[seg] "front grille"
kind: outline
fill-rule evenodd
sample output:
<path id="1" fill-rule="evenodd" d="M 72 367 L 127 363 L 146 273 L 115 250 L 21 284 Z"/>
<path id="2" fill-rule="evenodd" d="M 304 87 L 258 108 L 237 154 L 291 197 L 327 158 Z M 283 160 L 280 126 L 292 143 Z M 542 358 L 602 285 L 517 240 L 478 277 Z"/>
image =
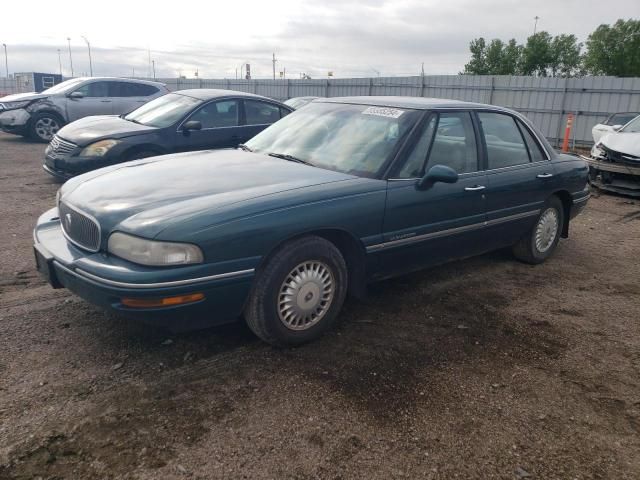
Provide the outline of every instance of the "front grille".
<path id="1" fill-rule="evenodd" d="M 77 145 L 71 142 L 62 139 L 55 134 L 49 145 L 46 153 L 53 158 L 63 158 L 67 156 L 77 148 Z"/>
<path id="2" fill-rule="evenodd" d="M 63 231 L 70 241 L 80 247 L 92 251 L 98 251 L 100 246 L 100 239 L 101 235 L 98 223 L 88 216 L 70 207 L 63 202 L 59 203 L 59 215 Z"/>

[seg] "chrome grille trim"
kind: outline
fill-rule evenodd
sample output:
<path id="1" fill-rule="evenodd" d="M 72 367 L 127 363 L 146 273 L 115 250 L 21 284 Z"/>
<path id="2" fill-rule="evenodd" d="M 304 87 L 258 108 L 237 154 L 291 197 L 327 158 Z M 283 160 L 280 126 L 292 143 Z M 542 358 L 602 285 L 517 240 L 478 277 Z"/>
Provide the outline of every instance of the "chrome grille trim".
<path id="1" fill-rule="evenodd" d="M 60 202 L 58 210 L 63 233 L 68 240 L 75 245 L 83 249 L 95 252 L 99 251 L 101 240 L 101 231 L 100 226 L 96 219 L 91 216 L 72 207 L 64 202 Z"/>
<path id="2" fill-rule="evenodd" d="M 47 152 L 51 157 L 56 158 L 63 158 L 67 156 L 77 148 L 77 145 L 71 142 L 61 139 L 59 136 L 55 135 L 50 142 L 48 147 Z"/>

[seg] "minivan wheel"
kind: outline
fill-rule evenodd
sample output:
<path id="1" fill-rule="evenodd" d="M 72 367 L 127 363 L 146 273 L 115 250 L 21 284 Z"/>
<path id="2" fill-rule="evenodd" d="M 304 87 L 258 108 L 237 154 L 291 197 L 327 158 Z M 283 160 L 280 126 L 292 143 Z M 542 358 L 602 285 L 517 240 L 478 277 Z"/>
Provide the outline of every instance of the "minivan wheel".
<path id="1" fill-rule="evenodd" d="M 513 248 L 514 257 L 526 263 L 538 264 L 543 262 L 552 255 L 559 241 L 565 220 L 563 204 L 558 197 L 552 196 L 547 201 L 541 210 L 536 222 L 529 232 L 519 240 L 519 241 Z"/>
<path id="2" fill-rule="evenodd" d="M 29 135 L 34 140 L 45 143 L 50 142 L 53 137 L 63 125 L 63 123 L 58 116 L 48 113 L 40 113 L 34 115 L 30 122 Z"/>
<path id="3" fill-rule="evenodd" d="M 264 341 L 276 346 L 292 346 L 302 344 L 316 339 L 334 324 L 346 296 L 347 284 L 347 269 L 345 261 L 339 250 L 330 242 L 318 236 L 306 236 L 283 245 L 275 252 L 256 276 L 251 294 L 245 310 L 245 319 L 251 330 Z"/>

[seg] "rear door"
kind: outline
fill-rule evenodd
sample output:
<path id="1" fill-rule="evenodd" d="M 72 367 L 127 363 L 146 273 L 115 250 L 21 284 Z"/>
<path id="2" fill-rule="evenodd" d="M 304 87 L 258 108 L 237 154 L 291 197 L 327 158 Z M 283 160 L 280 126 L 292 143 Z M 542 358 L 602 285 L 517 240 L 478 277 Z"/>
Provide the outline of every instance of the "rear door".
<path id="1" fill-rule="evenodd" d="M 178 129 L 177 144 L 177 150 L 182 151 L 234 147 L 241 143 L 241 134 L 239 124 L 239 101 L 235 98 L 216 101 L 211 101 L 201 106 L 189 116 L 182 123 Z M 181 126 L 187 121 L 199 121 L 202 125 L 202 129 L 185 132 Z"/>
<path id="2" fill-rule="evenodd" d="M 434 113 L 423 123 L 420 137 L 403 165 L 388 181 L 387 199 L 383 229 L 383 243 L 368 248 L 369 253 L 378 253 L 381 267 L 388 274 L 417 269 L 456 258 L 467 256 L 483 250 L 482 238 L 484 229 L 486 176 L 481 168 L 477 130 L 468 111 Z M 416 181 L 435 165 L 445 165 L 455 170 L 459 176 L 458 181 L 452 184 L 436 183 L 427 189 L 421 190 L 416 188 Z"/>
<path id="3" fill-rule="evenodd" d="M 146 103 L 160 92 L 157 87 L 150 85 L 140 83 L 121 81 L 109 81 L 109 90 L 113 105 L 113 113 L 118 115 L 128 113 Z"/>
<path id="4" fill-rule="evenodd" d="M 83 93 L 83 98 L 71 98 L 67 97 L 67 113 L 69 122 L 88 116 L 95 115 L 109 115 L 113 113 L 113 101 L 109 94 L 109 82 L 100 80 L 87 82 L 73 91 Z"/>
<path id="5" fill-rule="evenodd" d="M 477 116 L 487 163 L 487 175 L 488 183 L 486 192 L 488 233 L 495 247 L 510 245 L 516 242 L 533 224 L 547 198 L 556 190 L 557 181 L 552 163 L 531 129 L 518 119 L 508 113 L 490 112 L 478 112 Z"/>
<path id="6" fill-rule="evenodd" d="M 244 143 L 263 130 L 283 117 L 287 115 L 290 111 L 277 105 L 264 101 L 243 99 L 243 108 L 242 127 L 240 131 L 240 143 Z"/>

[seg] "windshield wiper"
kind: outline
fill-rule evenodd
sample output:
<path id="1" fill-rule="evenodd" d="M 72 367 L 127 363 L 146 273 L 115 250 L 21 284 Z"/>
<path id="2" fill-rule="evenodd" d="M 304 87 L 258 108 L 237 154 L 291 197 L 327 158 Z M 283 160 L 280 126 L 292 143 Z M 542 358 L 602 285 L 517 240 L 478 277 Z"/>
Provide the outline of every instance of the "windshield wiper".
<path id="1" fill-rule="evenodd" d="M 241 143 L 240 145 L 239 143 L 237 147 L 243 150 L 248 152 L 252 152 L 254 150 L 250 149 L 247 145 Z"/>
<path id="2" fill-rule="evenodd" d="M 312 166 L 312 164 L 311 163 L 291 155 L 279 153 L 271 152 L 272 153 L 268 153 L 268 155 L 276 158 L 279 158 L 290 161 L 303 164 L 305 165 Z"/>

